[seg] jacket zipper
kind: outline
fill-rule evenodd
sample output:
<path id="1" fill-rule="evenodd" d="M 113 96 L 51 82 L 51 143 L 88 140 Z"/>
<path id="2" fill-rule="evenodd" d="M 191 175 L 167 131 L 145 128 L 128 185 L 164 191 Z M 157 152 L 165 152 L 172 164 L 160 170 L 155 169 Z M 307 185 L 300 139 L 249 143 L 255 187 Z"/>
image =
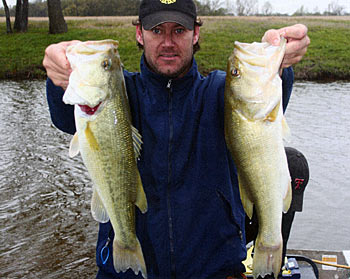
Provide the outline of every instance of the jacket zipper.
<path id="1" fill-rule="evenodd" d="M 172 214 L 170 198 L 171 183 L 172 169 L 171 156 L 172 152 L 173 130 L 172 101 L 173 103 L 172 96 L 172 78 L 168 82 L 166 87 L 168 92 L 168 111 L 169 129 L 169 133 L 168 156 L 168 177 L 167 198 L 168 220 L 169 235 L 170 253 L 171 275 L 171 279 L 175 279 L 176 277 L 175 255 L 174 254 L 174 236 L 173 229 Z"/>

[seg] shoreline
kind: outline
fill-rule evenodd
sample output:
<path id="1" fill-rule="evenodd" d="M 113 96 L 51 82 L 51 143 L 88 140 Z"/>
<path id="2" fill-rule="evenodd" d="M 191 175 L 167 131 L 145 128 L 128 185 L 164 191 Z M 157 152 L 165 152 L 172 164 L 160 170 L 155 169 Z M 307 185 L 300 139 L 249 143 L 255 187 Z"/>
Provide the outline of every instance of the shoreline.
<path id="1" fill-rule="evenodd" d="M 228 58 L 233 50 L 233 42 L 237 40 L 247 42 L 259 41 L 266 30 L 275 29 L 300 23 L 307 26 L 311 43 L 305 56 L 299 63 L 293 66 L 296 80 L 300 80 L 320 82 L 350 81 L 350 50 L 348 46 L 348 39 L 350 35 L 350 16 L 306 16 L 302 17 L 284 16 L 250 16 L 246 17 L 228 16 L 201 16 L 204 23 L 201 29 L 200 45 L 201 49 L 195 55 L 199 71 L 205 76 L 214 69 L 225 70 Z M 46 79 L 46 74 L 42 64 L 45 49 L 49 44 L 76 39 L 83 41 L 90 40 L 100 40 L 112 37 L 120 42 L 119 51 L 126 69 L 133 73 L 139 71 L 139 61 L 141 53 L 136 46 L 134 28 L 131 22 L 137 16 L 114 16 L 92 17 L 65 17 L 68 27 L 67 33 L 53 35 L 48 33 L 48 18 L 30 17 L 28 23 L 28 33 L 18 33 L 6 34 L 5 17 L 0 17 L 0 62 L 2 66 L 0 70 L 0 80 Z"/>

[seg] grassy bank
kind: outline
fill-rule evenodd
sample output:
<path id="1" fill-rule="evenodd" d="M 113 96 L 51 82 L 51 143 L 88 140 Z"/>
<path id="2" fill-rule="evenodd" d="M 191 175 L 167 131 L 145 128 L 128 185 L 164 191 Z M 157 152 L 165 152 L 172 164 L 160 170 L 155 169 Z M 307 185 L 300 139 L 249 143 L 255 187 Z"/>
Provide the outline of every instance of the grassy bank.
<path id="1" fill-rule="evenodd" d="M 296 79 L 321 80 L 334 80 L 339 79 L 350 80 L 350 48 L 348 42 L 350 35 L 350 17 L 226 17 L 203 17 L 204 24 L 201 30 L 201 50 L 195 55 L 201 72 L 205 74 L 214 69 L 225 69 L 227 59 L 232 51 L 234 41 L 248 42 L 259 41 L 266 30 L 273 28 L 278 28 L 297 23 L 302 23 L 308 26 L 311 44 L 306 55 L 302 61 L 294 67 Z M 79 20 L 67 18 L 69 33 L 54 35 L 48 35 L 48 20 L 29 19 L 29 32 L 22 34 L 6 34 L 6 25 L 3 19 L 0 20 L 0 79 L 13 78 L 23 79 L 30 78 L 45 78 L 45 72 L 41 64 L 45 48 L 50 44 L 66 40 L 78 39 L 83 41 L 88 40 L 97 40 L 109 38 L 116 39 L 120 42 L 119 51 L 126 69 L 130 71 L 139 71 L 139 60 L 141 53 L 138 49 L 135 42 L 135 30 L 131 23 L 132 17 L 119 17 L 104 18 L 80 18 Z"/>

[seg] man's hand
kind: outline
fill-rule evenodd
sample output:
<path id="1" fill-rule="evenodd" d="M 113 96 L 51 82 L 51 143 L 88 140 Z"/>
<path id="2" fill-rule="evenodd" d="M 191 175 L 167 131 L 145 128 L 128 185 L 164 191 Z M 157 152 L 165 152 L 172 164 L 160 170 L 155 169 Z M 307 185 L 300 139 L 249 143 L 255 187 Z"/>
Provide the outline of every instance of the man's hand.
<path id="1" fill-rule="evenodd" d="M 310 40 L 307 35 L 307 31 L 308 31 L 306 26 L 301 24 L 296 24 L 296 25 L 285 27 L 277 30 L 273 29 L 266 31 L 262 39 L 262 42 L 267 42 L 273 45 L 279 45 L 280 41 L 280 35 L 287 39 L 287 43 L 284 58 L 282 62 L 281 68 L 286 68 L 295 64 L 299 62 L 305 54 L 307 50 L 308 45 L 310 44 Z"/>
<path id="2" fill-rule="evenodd" d="M 77 40 L 73 41 L 65 42 L 61 42 L 57 44 L 53 44 L 47 47 L 45 51 L 45 57 L 44 55 L 43 65 L 46 69 L 47 75 L 53 82 L 56 86 L 60 86 L 65 90 L 68 86 L 69 81 L 69 77 L 72 71 L 70 64 L 66 56 L 66 50 L 68 46 L 81 42 Z"/>

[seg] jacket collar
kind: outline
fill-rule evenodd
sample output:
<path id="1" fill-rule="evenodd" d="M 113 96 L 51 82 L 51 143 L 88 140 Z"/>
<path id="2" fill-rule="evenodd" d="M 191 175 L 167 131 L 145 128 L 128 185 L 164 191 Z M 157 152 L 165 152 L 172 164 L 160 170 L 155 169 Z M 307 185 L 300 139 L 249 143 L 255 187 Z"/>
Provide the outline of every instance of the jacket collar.
<path id="1" fill-rule="evenodd" d="M 183 77 L 178 79 L 169 79 L 168 77 L 155 73 L 149 69 L 145 60 L 144 53 L 141 58 L 140 66 L 141 72 L 141 77 L 143 82 L 146 87 L 150 85 L 153 87 L 161 89 L 166 89 L 169 82 L 171 80 L 171 85 L 172 91 L 177 93 L 188 91 L 183 89 L 191 88 L 191 86 L 199 74 L 197 64 L 193 57 L 192 66 L 187 74 Z"/>

